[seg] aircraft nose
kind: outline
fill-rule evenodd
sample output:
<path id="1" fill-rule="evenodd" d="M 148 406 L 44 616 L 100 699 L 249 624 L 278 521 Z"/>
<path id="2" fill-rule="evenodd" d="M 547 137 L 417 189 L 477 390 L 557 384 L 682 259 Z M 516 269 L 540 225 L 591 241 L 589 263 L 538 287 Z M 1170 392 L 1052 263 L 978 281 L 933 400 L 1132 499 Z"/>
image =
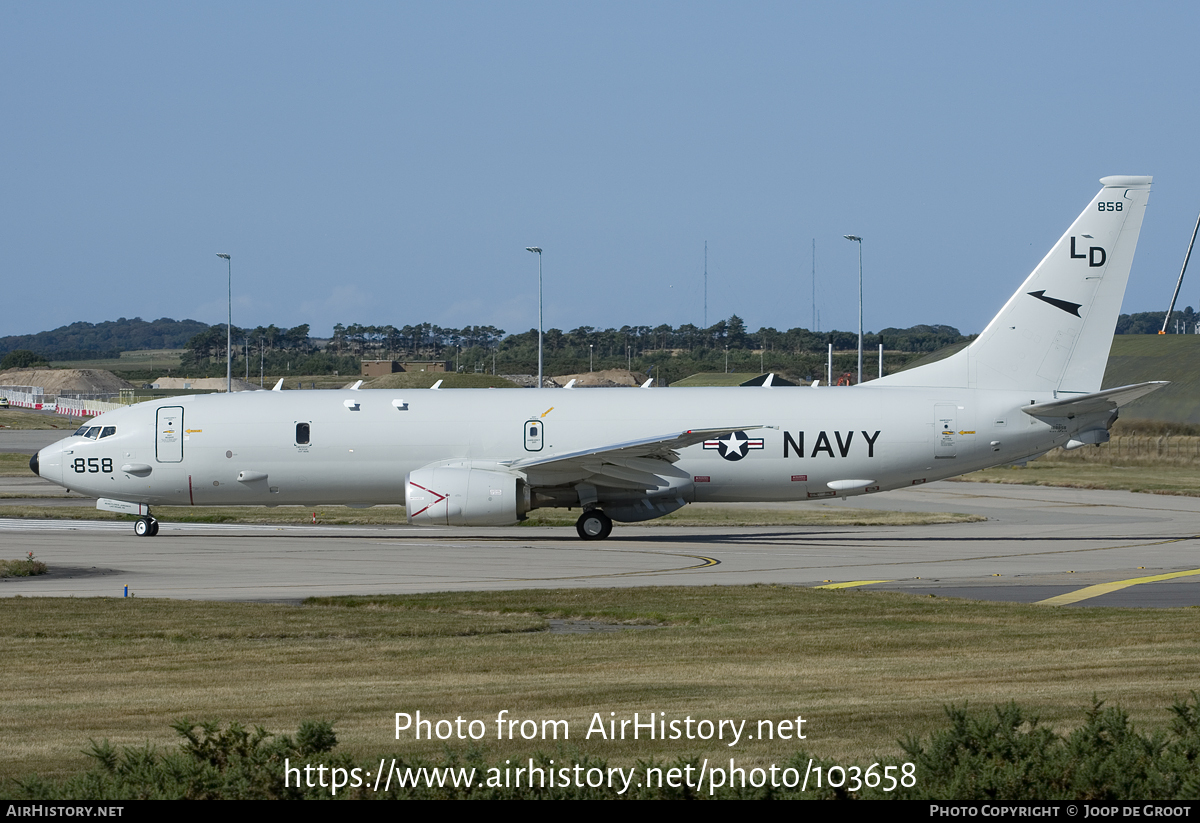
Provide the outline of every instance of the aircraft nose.
<path id="1" fill-rule="evenodd" d="M 31 471 L 36 474 L 40 476 L 39 467 L 39 462 L 38 453 L 35 453 L 31 458 L 29 464 Z"/>

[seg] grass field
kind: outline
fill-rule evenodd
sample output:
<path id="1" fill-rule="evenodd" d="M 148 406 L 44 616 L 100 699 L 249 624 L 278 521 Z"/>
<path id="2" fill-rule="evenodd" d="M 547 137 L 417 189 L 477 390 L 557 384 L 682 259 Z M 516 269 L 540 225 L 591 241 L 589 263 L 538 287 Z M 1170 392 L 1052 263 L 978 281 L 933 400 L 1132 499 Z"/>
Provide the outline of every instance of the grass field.
<path id="1" fill-rule="evenodd" d="M 16 408 L 0 410 L 0 429 L 27 430 L 47 430 L 58 429 L 64 431 L 64 436 L 78 428 L 82 421 L 78 418 L 69 416 L 34 412 Z"/>
<path id="2" fill-rule="evenodd" d="M 1103 383 L 1104 389 L 1155 380 L 1172 381 L 1170 385 L 1132 402 L 1121 410 L 1122 418 L 1160 420 L 1200 424 L 1200 367 L 1200 335 L 1115 335 Z"/>
<path id="3" fill-rule="evenodd" d="M 943 726 L 945 704 L 983 708 L 1014 699 L 1053 728 L 1077 726 L 1094 696 L 1126 708 L 1140 729 L 1164 727 L 1172 699 L 1186 696 L 1200 681 L 1200 660 L 1194 610 L 1071 609 L 959 601 L 885 593 L 756 586 L 500 592 L 319 600 L 298 606 L 124 599 L 0 599 L 0 640 L 7 661 L 0 685 L 0 776 L 58 775 L 82 767 L 89 738 L 133 746 L 176 744 L 168 724 L 180 717 L 233 720 L 288 732 L 305 719 L 332 720 L 343 750 L 364 762 L 389 752 L 440 757 L 444 743 L 395 739 L 394 713 L 419 711 L 429 719 L 479 718 L 491 724 L 502 709 L 513 719 L 568 720 L 571 737 L 566 743 L 479 740 L 489 759 L 526 757 L 538 751 L 575 750 L 626 764 L 644 756 L 735 756 L 746 765 L 780 760 L 800 748 L 856 765 L 899 750 L 897 740 Z M 664 711 L 666 718 L 775 720 L 804 716 L 806 741 L 745 740 L 734 749 L 720 743 L 583 739 L 595 712 L 606 719 Z M 657 628 L 580 634 L 547 633 L 547 620 L 558 618 Z"/>
<path id="4" fill-rule="evenodd" d="M 1196 496 L 1200 496 L 1200 436 L 1166 434 L 1169 424 L 1162 423 L 1149 425 L 1120 421 L 1114 430 L 1128 432 L 1113 437 L 1110 442 L 1098 447 L 1085 447 L 1070 451 L 1057 449 L 1023 467 L 996 467 L 957 478 L 964 481 L 1056 486 Z"/>
<path id="5" fill-rule="evenodd" d="M 32 477 L 29 466 L 30 455 L 7 453 L 0 453 L 0 477 Z"/>
<path id="6" fill-rule="evenodd" d="M 484 374 L 421 372 L 403 372 L 374 378 L 365 382 L 362 388 L 367 389 L 417 388 L 430 388 L 437 380 L 442 380 L 442 388 L 519 388 L 516 384 L 506 378 Z"/>
<path id="7" fill-rule="evenodd" d="M 1022 467 L 998 467 L 969 474 L 955 479 L 966 482 L 988 482 L 1027 485 L 1055 486 L 1094 489 L 1123 490 L 1137 492 L 1191 496 L 1200 496 L 1200 467 L 1185 468 L 1169 465 L 1161 467 L 1118 467 L 1060 462 L 1042 459 Z"/>
<path id="8" fill-rule="evenodd" d="M 53 361 L 50 365 L 54 368 L 89 369 L 101 369 L 115 372 L 146 369 L 179 370 L 182 356 L 186 349 L 165 349 L 163 350 L 142 350 L 122 352 L 119 358 L 88 360 Z"/>
<path id="9" fill-rule="evenodd" d="M 702 372 L 687 377 L 672 384 L 677 387 L 703 386 L 707 387 L 732 386 L 737 386 L 760 375 L 758 372 L 737 372 L 731 373 L 709 372 Z"/>

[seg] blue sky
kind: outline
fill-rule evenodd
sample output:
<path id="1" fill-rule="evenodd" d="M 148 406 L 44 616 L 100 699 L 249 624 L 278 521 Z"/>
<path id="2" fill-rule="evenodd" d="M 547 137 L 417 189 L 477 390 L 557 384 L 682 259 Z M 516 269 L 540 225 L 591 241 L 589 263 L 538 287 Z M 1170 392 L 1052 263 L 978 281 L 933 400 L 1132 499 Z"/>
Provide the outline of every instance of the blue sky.
<path id="1" fill-rule="evenodd" d="M 1104 174 L 1152 174 L 1155 182 L 1124 311 L 1165 310 L 1200 204 L 1195 95 L 1199 6 L 1181 3 L 417 3 L 6 3 L 0 6 L 2 320 L 0 334 L 30 333 L 79 320 L 173 317 L 222 323 L 226 312 L 225 269 L 215 252 L 233 254 L 235 325 L 308 323 L 321 335 L 336 323 L 494 325 L 515 333 L 537 324 L 537 261 L 524 247 L 544 247 L 546 327 L 702 323 L 704 243 L 709 247 L 708 323 L 736 313 L 752 328 L 812 326 L 812 243 L 815 238 L 820 328 L 856 327 L 857 250 L 842 234 L 863 235 L 867 329 L 939 322 L 979 332 L 1095 193 Z M 1180 303 L 1197 305 L 1200 272 L 1193 272 Z"/>

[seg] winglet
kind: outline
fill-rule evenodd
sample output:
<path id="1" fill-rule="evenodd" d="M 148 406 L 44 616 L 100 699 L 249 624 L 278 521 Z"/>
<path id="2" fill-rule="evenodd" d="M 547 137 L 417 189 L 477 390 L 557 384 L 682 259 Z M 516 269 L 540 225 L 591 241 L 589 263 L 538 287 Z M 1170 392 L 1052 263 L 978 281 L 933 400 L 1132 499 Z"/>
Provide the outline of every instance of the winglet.
<path id="1" fill-rule="evenodd" d="M 651 387 L 653 382 L 653 378 L 650 378 L 641 385 L 640 388 L 647 389 Z"/>
<path id="2" fill-rule="evenodd" d="M 284 380 L 283 378 L 280 378 L 271 391 L 282 391 Z"/>
<path id="3" fill-rule="evenodd" d="M 359 390 L 363 383 L 363 380 L 360 379 L 350 386 L 348 390 Z"/>
<path id="4" fill-rule="evenodd" d="M 431 386 L 431 390 L 439 390 L 443 382 L 443 379 L 439 379 Z"/>
<path id="5" fill-rule="evenodd" d="M 562 388 L 569 389 L 573 389 L 577 380 L 573 378 Z"/>

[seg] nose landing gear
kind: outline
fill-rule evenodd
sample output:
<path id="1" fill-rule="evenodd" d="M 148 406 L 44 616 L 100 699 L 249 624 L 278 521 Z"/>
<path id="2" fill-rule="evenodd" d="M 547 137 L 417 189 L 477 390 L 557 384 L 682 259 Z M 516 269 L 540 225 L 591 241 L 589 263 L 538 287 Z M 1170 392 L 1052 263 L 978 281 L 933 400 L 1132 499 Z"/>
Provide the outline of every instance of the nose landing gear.
<path id="1" fill-rule="evenodd" d="M 599 509 L 589 509 L 583 513 L 577 521 L 576 527 L 579 537 L 584 540 L 603 540 L 610 535 L 613 525 L 611 518 Z"/>

